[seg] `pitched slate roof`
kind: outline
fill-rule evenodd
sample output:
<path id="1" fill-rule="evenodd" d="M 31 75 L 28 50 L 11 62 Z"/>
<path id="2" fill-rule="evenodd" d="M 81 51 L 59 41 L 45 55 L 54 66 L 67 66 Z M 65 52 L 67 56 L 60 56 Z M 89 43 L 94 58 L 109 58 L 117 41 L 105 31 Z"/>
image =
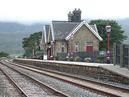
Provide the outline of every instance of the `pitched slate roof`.
<path id="1" fill-rule="evenodd" d="M 46 37 L 46 41 L 48 41 L 48 35 L 50 27 L 50 25 L 45 25 L 45 29 Z"/>
<path id="2" fill-rule="evenodd" d="M 98 33 L 98 30 L 96 24 L 92 25 L 90 25 L 94 31 Z"/>
<path id="3" fill-rule="evenodd" d="M 64 39 L 65 39 L 66 36 L 76 27 L 80 24 L 80 22 L 76 22 L 62 21 L 52 21 L 52 24 L 54 35 L 55 40 Z"/>
<path id="4" fill-rule="evenodd" d="M 45 25 L 44 28 L 43 32 L 44 36 L 44 40 L 46 44 L 47 43 L 49 39 L 51 41 L 58 40 L 67 39 L 65 40 L 69 39 L 70 35 L 75 32 L 76 32 L 75 30 L 82 26 L 84 24 L 88 27 L 95 36 L 101 41 L 103 39 L 99 36 L 97 28 L 95 24 L 93 25 L 89 25 L 86 21 L 78 22 L 61 21 L 52 21 L 51 25 Z"/>
<path id="5" fill-rule="evenodd" d="M 91 32 L 91 34 L 92 32 L 94 36 L 95 34 L 95 37 L 99 39 L 101 42 L 103 40 L 98 33 L 98 32 L 95 31 L 86 21 L 82 21 L 69 35 L 65 38 L 67 40 L 71 38 L 84 24 Z M 96 29 L 97 31 L 97 28 Z"/>
<path id="6" fill-rule="evenodd" d="M 50 27 L 50 25 L 45 25 L 43 28 L 41 41 L 40 42 L 40 46 L 43 47 L 45 43 L 49 42 L 48 41 L 48 35 Z"/>

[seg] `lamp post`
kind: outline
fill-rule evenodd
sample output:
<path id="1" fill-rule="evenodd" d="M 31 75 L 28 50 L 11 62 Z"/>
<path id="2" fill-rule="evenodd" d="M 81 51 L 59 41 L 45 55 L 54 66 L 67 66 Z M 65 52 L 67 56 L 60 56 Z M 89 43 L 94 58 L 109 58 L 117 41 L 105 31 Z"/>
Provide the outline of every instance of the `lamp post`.
<path id="1" fill-rule="evenodd" d="M 107 25 L 106 27 L 107 39 L 107 49 L 106 53 L 107 63 L 110 63 L 110 35 L 111 29 L 111 25 Z"/>

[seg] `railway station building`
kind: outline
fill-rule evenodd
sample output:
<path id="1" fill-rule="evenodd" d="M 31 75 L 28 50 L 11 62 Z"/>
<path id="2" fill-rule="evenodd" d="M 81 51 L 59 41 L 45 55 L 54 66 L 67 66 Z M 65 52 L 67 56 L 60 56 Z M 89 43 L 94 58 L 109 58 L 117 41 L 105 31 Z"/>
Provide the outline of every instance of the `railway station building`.
<path id="1" fill-rule="evenodd" d="M 92 25 L 89 25 L 85 20 L 81 20 L 81 11 L 80 9 L 76 9 L 73 11 L 68 13 L 68 21 L 53 21 L 49 24 L 51 25 L 45 25 L 43 28 L 41 43 L 41 47 L 44 51 L 44 58 L 46 59 L 50 59 L 57 56 L 60 53 L 66 53 L 67 55 L 78 52 L 90 52 L 99 51 L 99 42 L 103 40 L 102 39 L 98 33 L 97 27 L 96 24 Z"/>

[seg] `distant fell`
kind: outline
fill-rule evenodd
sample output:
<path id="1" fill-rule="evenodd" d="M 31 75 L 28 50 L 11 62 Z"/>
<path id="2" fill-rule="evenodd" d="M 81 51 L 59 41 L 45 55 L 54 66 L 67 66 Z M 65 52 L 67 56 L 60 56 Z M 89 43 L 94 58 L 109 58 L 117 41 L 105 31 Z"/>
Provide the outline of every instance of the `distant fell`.
<path id="1" fill-rule="evenodd" d="M 29 36 L 30 34 L 35 32 L 42 31 L 44 23 L 38 23 L 30 25 L 28 25 L 12 22 L 0 22 L 0 51 L 3 51 L 8 53 L 12 55 L 19 55 L 23 54 L 24 51 L 22 47 L 22 39 Z"/>
<path id="2" fill-rule="evenodd" d="M 30 34 L 35 32 L 42 31 L 43 29 L 43 25 L 47 23 L 38 23 L 30 25 L 27 25 L 14 22 L 0 22 L 0 52 L 3 51 L 4 51 L 12 55 L 19 55 L 23 54 L 24 51 L 22 47 L 22 39 L 29 36 Z M 122 27 L 125 32 L 124 34 L 127 36 L 128 36 L 128 38 L 125 42 L 124 40 L 124 43 L 129 44 L 129 18 L 127 19 L 120 19 L 116 21 L 122 26 Z"/>
<path id="3" fill-rule="evenodd" d="M 0 22 L 0 33 L 4 33 L 3 32 L 7 33 L 20 32 L 20 33 L 23 32 L 28 32 L 26 33 L 31 32 L 35 32 L 41 30 L 42 30 L 43 25 L 44 24 L 40 23 L 29 25 L 22 24 L 13 22 Z"/>

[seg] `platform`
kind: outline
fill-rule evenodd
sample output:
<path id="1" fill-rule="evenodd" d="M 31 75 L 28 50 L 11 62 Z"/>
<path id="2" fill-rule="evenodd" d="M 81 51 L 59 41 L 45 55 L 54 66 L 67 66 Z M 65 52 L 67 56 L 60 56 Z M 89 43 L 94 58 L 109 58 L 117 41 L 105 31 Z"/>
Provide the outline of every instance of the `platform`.
<path id="1" fill-rule="evenodd" d="M 98 66 L 96 67 L 101 66 L 105 65 L 103 66 L 107 65 L 105 66 L 109 65 L 107 66 L 112 66 L 114 64 L 108 64 L 96 63 L 92 63 L 82 62 L 78 62 L 66 61 L 56 61 L 50 60 L 46 60 L 46 62 L 52 62 L 56 63 L 69 64 L 77 65 L 88 66 Z M 44 61 L 45 61 L 45 60 L 44 59 Z"/>
<path id="2" fill-rule="evenodd" d="M 14 59 L 13 61 L 17 63 L 27 64 L 30 65 L 46 69 L 53 70 L 61 72 L 70 74 L 75 75 L 90 77 L 99 79 L 110 80 L 116 82 L 120 82 L 124 83 L 129 84 L 129 70 L 124 68 L 120 68 L 119 66 L 115 66 L 112 64 L 93 63 L 81 62 L 62 61 L 48 60 L 44 60 L 28 59 Z"/>
<path id="3" fill-rule="evenodd" d="M 91 66 L 96 67 L 105 65 L 103 66 L 107 65 L 105 66 L 113 66 L 113 64 L 99 63 L 94 63 L 80 62 L 67 61 L 63 61 L 49 60 L 43 60 L 29 59 L 24 59 L 18 58 L 15 60 L 21 60 L 26 61 L 24 60 L 28 61 L 32 61 L 43 62 L 56 63 L 63 64 L 65 64 L 69 65 L 67 64 L 71 65 L 69 64 L 73 65 L 86 66 Z"/>
<path id="4" fill-rule="evenodd" d="M 120 67 L 119 65 L 111 65 L 113 66 L 109 65 L 111 66 L 107 65 L 103 65 L 99 66 L 110 71 L 118 74 L 119 75 L 121 75 L 125 77 L 129 78 L 129 69 Z"/>

